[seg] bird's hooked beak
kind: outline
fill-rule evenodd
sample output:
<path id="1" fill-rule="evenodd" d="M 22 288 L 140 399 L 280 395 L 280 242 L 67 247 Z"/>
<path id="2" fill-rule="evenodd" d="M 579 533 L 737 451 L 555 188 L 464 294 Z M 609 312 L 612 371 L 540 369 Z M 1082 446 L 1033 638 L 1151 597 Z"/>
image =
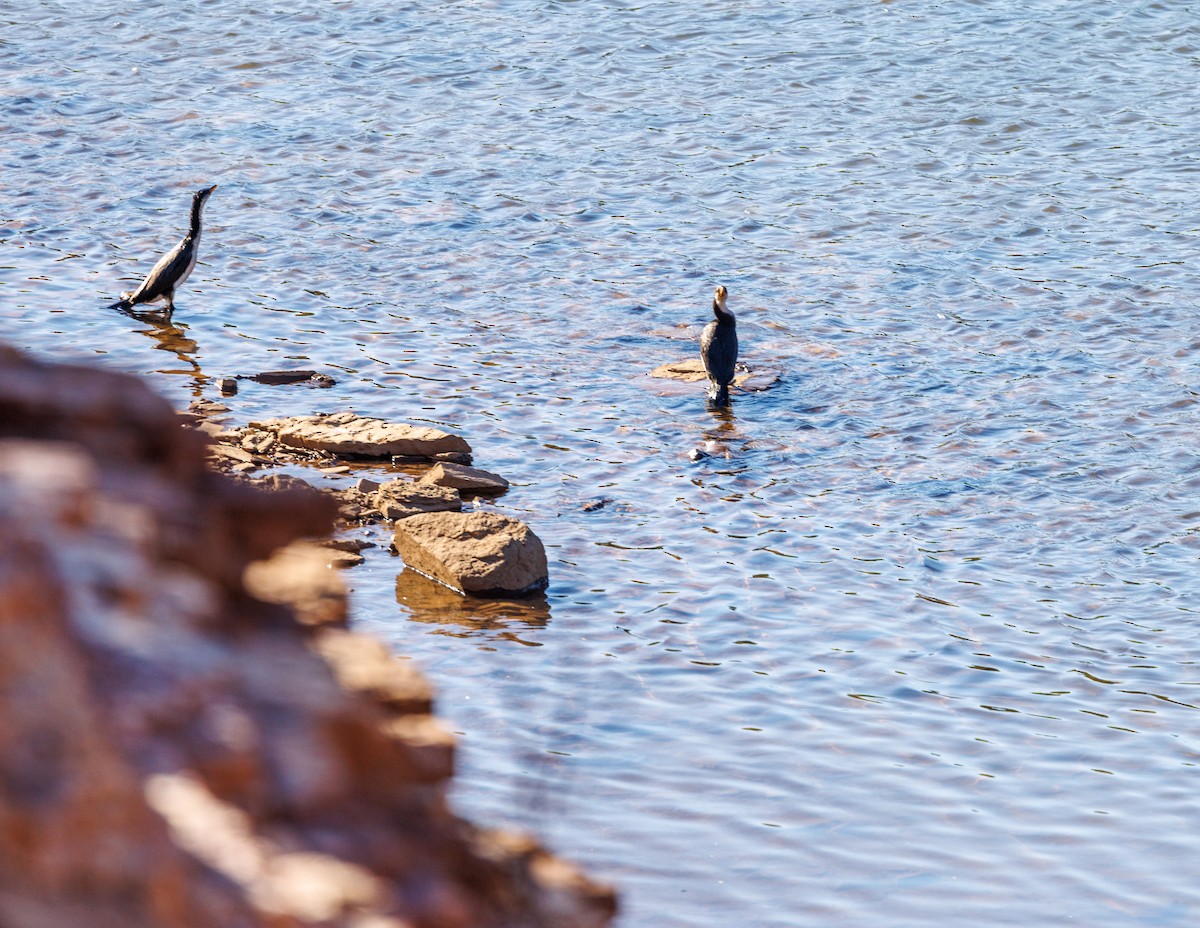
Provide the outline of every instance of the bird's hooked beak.
<path id="1" fill-rule="evenodd" d="M 725 286 L 717 286 L 714 292 L 714 300 L 722 311 L 726 311 L 726 306 L 727 290 Z"/>

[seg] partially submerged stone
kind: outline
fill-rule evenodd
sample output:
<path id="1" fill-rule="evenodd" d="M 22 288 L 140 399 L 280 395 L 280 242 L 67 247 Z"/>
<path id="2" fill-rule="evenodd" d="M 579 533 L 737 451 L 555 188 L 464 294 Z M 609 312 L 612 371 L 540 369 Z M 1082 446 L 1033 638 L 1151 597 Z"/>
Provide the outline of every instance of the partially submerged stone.
<path id="1" fill-rule="evenodd" d="M 380 458 L 395 456 L 431 460 L 443 455 L 469 462 L 471 450 L 469 444 L 461 437 L 430 427 L 363 417 L 349 411 L 332 415 L 298 416 L 250 423 L 250 427 L 273 432 L 282 446 L 315 451 L 341 456 Z"/>
<path id="2" fill-rule="evenodd" d="M 328 553 L 328 566 L 332 568 L 341 569 L 346 569 L 360 565 L 365 562 L 365 558 L 360 554 L 356 552 L 350 552 L 326 547 L 325 549 Z"/>
<path id="3" fill-rule="evenodd" d="M 253 375 L 240 375 L 241 379 L 246 379 L 269 385 L 283 385 L 299 383 L 322 387 L 330 387 L 336 384 L 336 380 L 328 375 L 311 370 L 282 370 L 280 371 L 268 371 Z"/>
<path id="4" fill-rule="evenodd" d="M 458 491 L 452 488 L 403 480 L 392 480 L 382 485 L 370 498 L 371 505 L 386 519 L 399 520 L 425 513 L 445 511 L 461 511 L 462 499 Z"/>
<path id="5" fill-rule="evenodd" d="M 664 363 L 651 372 L 651 377 L 687 382 L 705 381 L 707 378 L 702 359 L 695 357 Z M 753 369 L 743 368 L 738 371 L 732 383 L 733 387 L 749 392 L 759 392 L 775 386 L 781 379 L 781 371 L 769 368 Z"/>
<path id="6" fill-rule="evenodd" d="M 268 371 L 253 375 L 241 375 L 246 379 L 254 380 L 259 383 L 271 385 L 279 385 L 295 383 L 311 379 L 317 372 L 313 370 L 303 370 L 281 371 Z"/>
<path id="7" fill-rule="evenodd" d="M 762 392 L 775 386 L 783 379 L 780 371 L 768 368 L 741 371 L 735 378 L 733 385 L 737 389 L 747 392 Z"/>
<path id="8" fill-rule="evenodd" d="M 697 357 L 674 361 L 665 363 L 656 368 L 651 372 L 651 376 L 658 378 L 677 380 L 685 382 L 691 382 L 705 380 L 707 376 L 701 359 Z"/>
<path id="9" fill-rule="evenodd" d="M 548 566 L 544 547 L 540 539 L 521 521 L 499 513 L 475 511 L 431 513 L 409 517 L 396 524 L 394 545 L 407 566 L 464 593 L 479 595 L 518 595 L 544 589 L 548 582 Z"/>
<path id="10" fill-rule="evenodd" d="M 422 485 L 433 485 L 452 488 L 462 492 L 478 494 L 497 494 L 505 492 L 510 484 L 505 478 L 482 469 L 451 463 L 438 463 L 422 476 L 418 482 Z"/>
<path id="11" fill-rule="evenodd" d="M 229 412 L 229 407 L 223 404 L 214 401 L 203 399 L 196 399 L 191 402 L 188 407 L 188 411 L 194 415 L 203 417 L 216 416 Z"/>

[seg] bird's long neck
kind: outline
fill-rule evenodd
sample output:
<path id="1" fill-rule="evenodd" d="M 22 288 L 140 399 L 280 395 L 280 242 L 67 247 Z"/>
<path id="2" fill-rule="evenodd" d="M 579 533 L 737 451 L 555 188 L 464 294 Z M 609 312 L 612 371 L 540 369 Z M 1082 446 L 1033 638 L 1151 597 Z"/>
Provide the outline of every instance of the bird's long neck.
<path id="1" fill-rule="evenodd" d="M 713 309 L 714 315 L 719 324 L 724 325 L 736 325 L 736 320 L 734 314 L 728 310 L 716 300 L 713 301 Z"/>
<path id="2" fill-rule="evenodd" d="M 193 202 L 191 210 L 189 237 L 198 238 L 201 232 L 201 214 L 204 203 L 203 198 L 196 198 Z"/>

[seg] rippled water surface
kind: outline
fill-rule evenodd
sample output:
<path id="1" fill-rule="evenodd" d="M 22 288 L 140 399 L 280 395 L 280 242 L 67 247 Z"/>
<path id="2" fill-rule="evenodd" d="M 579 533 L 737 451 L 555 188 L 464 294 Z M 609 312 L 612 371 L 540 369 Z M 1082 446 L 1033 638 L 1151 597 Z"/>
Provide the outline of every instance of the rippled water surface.
<path id="1" fill-rule="evenodd" d="M 1200 21 L 1188 2 L 651 2 L 329 3 L 0 3 L 0 325 L 4 338 L 45 357 L 82 357 L 147 375 L 178 404 L 216 395 L 213 377 L 300 365 L 335 376 L 331 391 L 242 384 L 231 419 L 342 409 L 451 427 L 472 441 L 478 463 L 515 483 L 494 506 L 528 521 L 549 546 L 552 588 L 530 604 L 465 602 L 405 573 L 382 547 L 349 574 L 358 617 L 435 676 L 442 712 L 461 735 L 459 807 L 480 820 L 527 825 L 623 889 L 622 926 L 1195 925 L 1200 917 L 1200 442 L 1197 238 Z M 747 365 L 784 371 L 777 389 L 736 396 L 730 415 L 706 412 L 699 387 L 649 378 L 658 363 L 693 355 L 714 284 L 728 285 Z M 104 308 L 183 232 L 190 191 L 214 182 L 200 267 L 178 296 L 173 326 L 139 322 Z"/>

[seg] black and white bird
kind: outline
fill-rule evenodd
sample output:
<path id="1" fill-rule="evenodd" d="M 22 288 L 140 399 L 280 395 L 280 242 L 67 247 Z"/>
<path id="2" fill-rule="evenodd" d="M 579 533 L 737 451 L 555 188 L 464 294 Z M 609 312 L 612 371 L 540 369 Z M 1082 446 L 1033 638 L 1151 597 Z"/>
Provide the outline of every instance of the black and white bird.
<path id="1" fill-rule="evenodd" d="M 733 381 L 738 354 L 738 343 L 735 315 L 726 307 L 727 291 L 724 286 L 717 286 L 712 307 L 715 318 L 706 325 L 701 336 L 701 354 L 709 381 L 709 399 L 715 406 L 729 406 L 729 385 Z"/>
<path id="2" fill-rule="evenodd" d="M 189 230 L 186 236 L 156 263 L 140 286 L 134 291 L 122 293 L 119 301 L 113 304 L 111 308 L 127 310 L 138 304 L 165 301 L 165 311 L 168 316 L 174 311 L 174 296 L 176 289 L 186 281 L 196 265 L 201 234 L 201 216 L 204 205 L 215 189 L 214 185 L 200 190 L 193 195 Z"/>

